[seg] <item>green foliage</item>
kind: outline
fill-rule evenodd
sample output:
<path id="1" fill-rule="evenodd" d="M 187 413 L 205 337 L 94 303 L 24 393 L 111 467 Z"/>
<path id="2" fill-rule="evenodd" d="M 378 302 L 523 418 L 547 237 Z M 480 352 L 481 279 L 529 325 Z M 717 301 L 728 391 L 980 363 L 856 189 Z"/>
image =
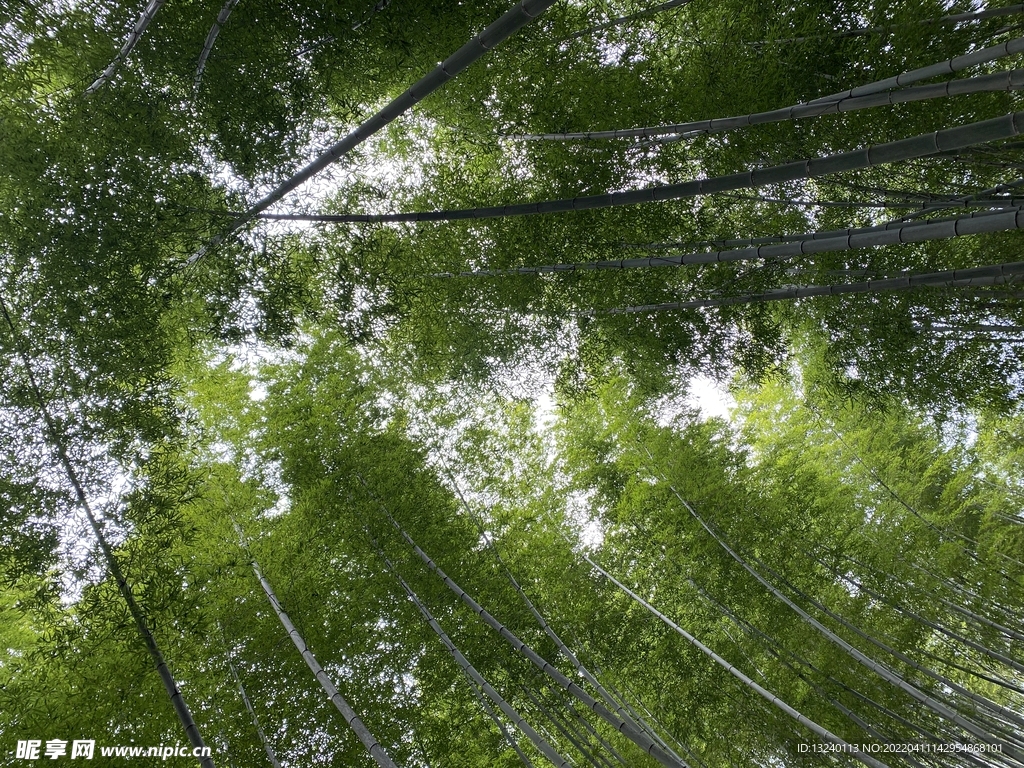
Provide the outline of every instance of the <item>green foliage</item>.
<path id="1" fill-rule="evenodd" d="M 198 88 L 194 68 L 221 3 L 167 2 L 111 81 L 87 97 L 83 91 L 119 50 L 140 8 L 107 0 L 86 5 L 23 2 L 0 10 L 0 445 L 0 751 L 25 738 L 102 738 L 108 744 L 184 742 L 124 594 L 87 528 L 78 490 L 90 501 L 118 566 L 218 762 L 260 766 L 266 755 L 228 667 L 232 663 L 283 765 L 372 766 L 289 644 L 249 565 L 254 557 L 325 670 L 399 765 L 516 766 L 518 757 L 487 716 L 461 670 L 398 584 L 403 577 L 482 676 L 575 763 L 616 750 L 627 765 L 655 765 L 611 725 L 598 721 L 492 631 L 413 552 L 392 519 L 464 590 L 564 674 L 580 679 L 507 578 L 512 574 L 567 647 L 695 765 L 819 765 L 821 755 L 798 750 L 810 735 L 580 561 L 584 550 L 727 660 L 815 721 L 850 741 L 962 740 L 964 735 L 862 666 L 764 588 L 741 561 L 874 660 L 993 732 L 1016 732 L 1000 706 L 1019 713 L 1024 569 L 1021 296 L 1014 283 L 638 314 L 608 314 L 609 309 L 1018 261 L 1016 232 L 929 243 L 697 266 L 462 277 L 462 273 L 742 248 L 744 240 L 866 226 L 974 194 L 990 199 L 1020 171 L 1020 142 L 974 147 L 827 177 L 686 200 L 531 217 L 357 225 L 256 222 L 220 244 L 216 239 L 240 212 L 506 11 L 502 3 L 239 2 L 221 30 Z M 725 175 L 862 148 L 1002 115 L 1020 108 L 1018 92 L 973 94 L 663 141 L 532 141 L 521 134 L 603 130 L 754 113 L 803 102 L 1008 40 L 1020 30 L 1017 16 L 945 24 L 922 22 L 974 6 L 933 2 L 691 3 L 659 11 L 616 0 L 592 6 L 560 3 L 278 207 L 357 213 L 473 208 L 590 195 Z M 739 381 L 733 420 L 702 420 L 678 399 L 695 373 Z M 1018 55 L 981 66 L 987 72 L 1019 64 Z M 546 761 L 517 735 L 536 766 Z"/>

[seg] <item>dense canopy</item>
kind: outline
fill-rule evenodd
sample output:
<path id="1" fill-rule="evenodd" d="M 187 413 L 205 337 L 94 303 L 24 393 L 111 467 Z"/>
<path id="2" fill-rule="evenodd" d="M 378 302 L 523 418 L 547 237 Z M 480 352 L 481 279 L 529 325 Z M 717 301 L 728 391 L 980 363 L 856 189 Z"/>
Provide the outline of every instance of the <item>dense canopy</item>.
<path id="1" fill-rule="evenodd" d="M 1024 767 L 1024 152 L 1024 5 L 924 0 L 817 0 L 796 4 L 728 0 L 436 2 L 13 0 L 0 7 L 0 749 L 12 759 L 75 759 L 78 742 L 95 742 L 95 759 L 120 762 L 116 747 L 182 746 L 172 760 L 209 766 L 655 766 L 705 768 L 830 765 Z M 697 403 L 709 386 L 732 405 L 715 416 Z"/>

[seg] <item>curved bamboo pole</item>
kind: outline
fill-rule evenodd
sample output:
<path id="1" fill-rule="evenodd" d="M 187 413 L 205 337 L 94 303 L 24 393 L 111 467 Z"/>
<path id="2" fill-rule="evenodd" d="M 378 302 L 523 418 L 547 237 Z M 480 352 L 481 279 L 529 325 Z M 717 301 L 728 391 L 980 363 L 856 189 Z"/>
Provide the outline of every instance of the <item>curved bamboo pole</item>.
<path id="1" fill-rule="evenodd" d="M 187 259 L 184 266 L 191 266 L 230 235 L 258 216 L 258 214 L 306 182 L 409 110 L 417 103 L 436 91 L 517 31 L 525 26 L 554 4 L 555 0 L 521 0 L 517 4 L 382 109 L 359 126 L 347 136 L 330 147 L 313 161 L 285 180 L 233 220 L 225 230 Z"/>
<path id="2" fill-rule="evenodd" d="M 140 16 L 128 38 L 118 53 L 101 74 L 85 91 L 86 95 L 96 92 L 100 88 L 108 82 L 118 68 L 128 57 L 141 38 L 142 35 L 166 0 L 151 0 Z"/>
<path id="3" fill-rule="evenodd" d="M 227 0 L 223 6 L 209 32 L 198 60 L 193 86 L 196 90 L 199 88 L 207 62 L 219 33 L 239 0 Z"/>
<path id="4" fill-rule="evenodd" d="M 913 87 L 900 90 L 844 98 L 833 101 L 800 104 L 773 110 L 739 116 L 628 129 L 582 132 L 531 134 L 506 134 L 502 138 L 521 141 L 558 141 L 664 137 L 668 136 L 673 140 L 690 138 L 705 134 L 810 117 L 842 113 L 883 106 L 914 102 L 944 97 L 994 91 L 1010 91 L 1024 88 L 1024 70 L 1014 69 L 978 77 Z"/>
<path id="5" fill-rule="evenodd" d="M 16 353 L 24 368 L 32 396 L 42 416 L 51 445 L 66 476 L 72 487 L 79 506 L 84 513 L 100 547 L 103 557 L 141 637 L 155 665 L 162 683 L 189 741 L 194 748 L 202 750 L 199 760 L 203 768 L 214 768 L 214 762 L 168 665 L 116 556 L 105 535 L 102 525 L 91 507 L 82 484 L 68 454 L 56 423 L 50 412 L 34 374 L 29 356 L 22 343 L 21 339 L 5 301 L 0 296 L 0 311 L 11 334 Z"/>
<path id="6" fill-rule="evenodd" d="M 383 214 L 266 214 L 262 204 L 243 214 L 236 221 L 258 218 L 270 220 L 346 223 L 424 222 L 473 220 L 571 212 L 691 198 L 824 176 L 914 159 L 941 152 L 1013 137 L 1024 131 L 1024 111 L 987 120 L 836 154 L 806 159 L 782 165 L 754 169 L 735 174 L 629 191 L 499 206 Z"/>

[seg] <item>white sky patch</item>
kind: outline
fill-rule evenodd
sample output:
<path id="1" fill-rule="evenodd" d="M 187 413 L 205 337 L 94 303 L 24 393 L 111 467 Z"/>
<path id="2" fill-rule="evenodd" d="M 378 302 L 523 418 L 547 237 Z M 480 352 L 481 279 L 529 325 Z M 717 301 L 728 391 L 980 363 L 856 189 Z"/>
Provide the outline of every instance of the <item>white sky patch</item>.
<path id="1" fill-rule="evenodd" d="M 688 405 L 699 410 L 704 419 L 719 418 L 730 420 L 732 411 L 736 408 L 737 403 L 726 384 L 706 375 L 697 375 L 690 380 L 689 390 L 684 402 Z"/>

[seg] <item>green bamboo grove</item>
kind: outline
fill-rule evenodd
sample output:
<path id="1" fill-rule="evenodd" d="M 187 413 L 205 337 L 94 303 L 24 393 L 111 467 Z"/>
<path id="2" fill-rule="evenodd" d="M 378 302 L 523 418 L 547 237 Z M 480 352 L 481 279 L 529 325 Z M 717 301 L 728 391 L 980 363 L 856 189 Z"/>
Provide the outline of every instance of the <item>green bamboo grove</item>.
<path id="1" fill-rule="evenodd" d="M 791 6 L 722 0 L 466 2 L 226 0 L 196 3 L 26 0 L 0 7 L 0 644 L 0 761 L 162 759 L 209 766 L 720 768 L 822 766 L 1024 768 L 1024 263 L 1023 258 L 1024 4 L 919 1 L 817 0 Z"/>

